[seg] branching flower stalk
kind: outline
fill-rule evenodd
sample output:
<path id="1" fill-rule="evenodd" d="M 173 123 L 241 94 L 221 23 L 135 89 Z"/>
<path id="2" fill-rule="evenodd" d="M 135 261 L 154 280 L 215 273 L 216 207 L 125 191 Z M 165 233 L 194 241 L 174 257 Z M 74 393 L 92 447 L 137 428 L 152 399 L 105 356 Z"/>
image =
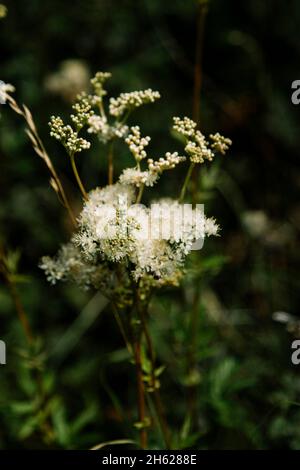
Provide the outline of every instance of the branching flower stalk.
<path id="1" fill-rule="evenodd" d="M 181 202 L 184 200 L 187 188 L 190 180 L 193 173 L 193 170 L 195 166 L 195 163 L 191 162 L 188 169 L 183 185 L 180 193 L 179 200 Z"/>
<path id="2" fill-rule="evenodd" d="M 151 422 L 145 396 L 152 397 L 161 430 L 167 448 L 171 448 L 172 444 L 159 392 L 161 368 L 157 368 L 153 344 L 148 325 L 148 308 L 152 295 L 166 286 L 178 287 L 185 273 L 185 261 L 197 240 L 217 235 L 219 228 L 214 219 L 206 217 L 203 210 L 183 203 L 194 166 L 213 160 L 217 152 L 224 154 L 231 144 L 230 140 L 218 134 L 210 135 L 208 140 L 197 128 L 197 124 L 189 118 L 174 117 L 174 129 L 185 139 L 184 156 L 175 151 L 156 158 L 148 155 L 150 136 L 143 136 L 139 126 L 126 126 L 125 122 L 135 109 L 142 105 L 152 103 L 160 97 L 159 93 L 151 90 L 122 93 L 116 98 L 110 98 L 108 107 L 109 119 L 102 98 L 107 94 L 103 84 L 111 75 L 99 71 L 92 80 L 93 94 L 79 94 L 70 117 L 72 125 L 64 123 L 60 117 L 51 116 L 49 133 L 63 145 L 71 161 L 72 168 L 83 197 L 83 208 L 77 220 L 77 226 L 69 242 L 63 245 L 55 257 L 43 257 L 40 264 L 49 282 L 55 284 L 59 281 L 71 281 L 84 289 L 101 291 L 112 303 L 114 315 L 128 350 L 133 357 L 136 369 L 138 416 L 136 427 L 139 431 L 141 448 L 146 448 Z M 98 141 L 112 146 L 116 138 L 122 140 L 133 157 L 134 166 L 123 169 L 116 182 L 113 181 L 113 156 L 108 157 L 108 185 L 103 188 L 98 187 L 87 193 L 83 186 L 75 164 L 75 155 L 90 149 L 91 143 L 86 137 L 96 134 Z M 189 165 L 179 199 L 166 198 L 155 200 L 148 207 L 142 204 L 145 191 L 156 185 L 165 172 L 173 170 L 188 159 Z M 60 196 L 64 198 L 51 163 L 47 157 L 46 162 L 54 179 Z M 35 150 L 45 159 L 34 133 L 32 131 Z M 13 109 L 21 114 L 18 107 L 13 104 Z M 24 108 L 26 119 L 30 121 L 30 117 Z M 147 351 L 149 359 L 143 353 Z"/>
<path id="3" fill-rule="evenodd" d="M 82 195 L 85 200 L 88 200 L 88 196 L 86 191 L 84 187 L 78 172 L 75 160 L 75 155 L 76 154 L 72 153 L 70 155 L 71 164 L 74 175 Z"/>

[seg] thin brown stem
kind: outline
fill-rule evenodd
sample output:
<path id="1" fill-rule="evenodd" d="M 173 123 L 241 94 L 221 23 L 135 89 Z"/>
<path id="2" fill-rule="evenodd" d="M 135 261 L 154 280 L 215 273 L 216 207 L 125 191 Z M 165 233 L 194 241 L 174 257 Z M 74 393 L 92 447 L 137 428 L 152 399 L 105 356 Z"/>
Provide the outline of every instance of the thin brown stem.
<path id="1" fill-rule="evenodd" d="M 209 0 L 198 0 L 197 24 L 195 56 L 194 75 L 193 111 L 193 120 L 200 126 L 201 100 L 201 94 L 203 79 L 202 63 L 203 55 L 204 30 Z M 194 373 L 197 363 L 197 342 L 199 302 L 200 298 L 200 289 L 197 289 L 194 295 L 190 316 L 190 322 L 192 338 L 188 356 L 188 371 L 190 375 Z M 197 386 L 191 385 L 188 391 L 188 407 L 190 416 L 193 421 L 197 413 L 198 402 L 197 397 Z M 197 195 L 199 172 L 199 166 L 193 171 L 192 169 L 192 201 L 195 205 L 197 201 Z"/>
<path id="2" fill-rule="evenodd" d="M 195 57 L 194 74 L 194 81 L 193 104 L 193 120 L 199 124 L 200 120 L 200 98 L 202 86 L 203 78 L 202 68 L 203 50 L 204 29 L 206 16 L 208 8 L 208 0 L 198 0 L 197 22 L 196 39 Z"/>
<path id="3" fill-rule="evenodd" d="M 202 64 L 203 54 L 203 49 L 204 29 L 206 16 L 208 8 L 208 0 L 198 0 L 197 22 L 196 33 L 195 63 L 194 64 L 194 80 L 193 103 L 193 119 L 199 126 L 200 122 L 200 116 L 201 104 L 200 100 L 203 80 Z M 193 184 L 192 193 L 193 203 L 196 203 L 197 186 L 198 174 L 198 169 L 197 167 L 193 173 L 193 178 L 192 180 Z"/>
<path id="4" fill-rule="evenodd" d="M 113 148 L 113 142 L 109 145 L 108 160 L 108 184 L 111 185 L 113 184 L 114 169 L 113 162 L 114 157 Z"/>

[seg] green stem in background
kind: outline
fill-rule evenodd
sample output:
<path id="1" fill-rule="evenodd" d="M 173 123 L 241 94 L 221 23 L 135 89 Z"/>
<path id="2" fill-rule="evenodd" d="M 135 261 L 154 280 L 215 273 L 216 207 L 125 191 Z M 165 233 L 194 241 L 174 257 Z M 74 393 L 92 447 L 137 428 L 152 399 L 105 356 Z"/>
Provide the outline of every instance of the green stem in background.
<path id="1" fill-rule="evenodd" d="M 130 109 L 128 109 L 123 118 L 124 119 L 122 119 L 118 122 L 122 125 L 125 124 L 128 119 L 130 115 L 132 110 Z"/>
<path id="2" fill-rule="evenodd" d="M 139 431 L 140 437 L 140 445 L 143 450 L 147 447 L 147 431 L 145 427 L 146 413 L 145 414 L 146 409 L 145 398 L 145 389 L 143 379 L 142 365 L 141 352 L 141 336 L 139 332 L 135 340 L 134 350 L 136 371 L 137 383 L 138 412 L 139 425 L 141 426 Z"/>
<path id="3" fill-rule="evenodd" d="M 70 155 L 71 163 L 74 174 L 79 187 L 83 197 L 86 200 L 88 200 L 88 196 L 83 185 L 78 172 L 75 161 L 75 154 L 73 153 L 71 154 Z"/>
<path id="4" fill-rule="evenodd" d="M 140 184 L 142 185 L 139 188 L 139 190 L 136 201 L 136 204 L 139 204 L 141 201 L 145 185 L 144 184 Z"/>
<path id="5" fill-rule="evenodd" d="M 114 143 L 113 141 L 109 144 L 108 159 L 108 184 L 111 185 L 113 184 L 113 176 L 114 172 L 113 161 L 114 154 L 113 153 L 113 147 Z"/>
<path id="6" fill-rule="evenodd" d="M 106 115 L 105 113 L 103 103 L 103 101 L 102 98 L 99 104 L 99 110 L 102 118 L 106 119 Z"/>
<path id="7" fill-rule="evenodd" d="M 179 202 L 183 202 L 187 188 L 189 182 L 193 172 L 194 166 L 195 168 L 195 163 L 191 162 L 190 165 L 184 181 L 180 194 L 179 198 Z"/>

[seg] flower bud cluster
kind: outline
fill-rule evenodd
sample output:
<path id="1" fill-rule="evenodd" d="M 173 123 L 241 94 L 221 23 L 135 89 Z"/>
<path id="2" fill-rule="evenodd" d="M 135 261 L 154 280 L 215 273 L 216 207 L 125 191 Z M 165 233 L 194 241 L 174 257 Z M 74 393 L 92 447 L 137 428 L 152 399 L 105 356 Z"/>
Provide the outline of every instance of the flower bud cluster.
<path id="1" fill-rule="evenodd" d="M 125 140 L 129 147 L 129 149 L 138 163 L 147 157 L 147 154 L 144 147 L 148 146 L 151 139 L 149 136 L 143 137 L 142 138 L 139 126 L 135 126 L 130 128 L 131 133 L 128 136 Z"/>
<path id="2" fill-rule="evenodd" d="M 118 98 L 110 98 L 109 111 L 111 115 L 119 118 L 127 111 L 141 106 L 144 104 L 152 103 L 156 100 L 160 98 L 160 93 L 151 89 L 146 89 L 148 90 L 129 92 L 131 93 L 121 93 Z"/>
<path id="3" fill-rule="evenodd" d="M 62 119 L 59 117 L 52 116 L 50 120 L 49 125 L 51 130 L 50 135 L 63 144 L 69 154 L 74 154 L 90 148 L 90 143 L 85 139 L 78 137 L 78 132 L 74 131 L 70 125 L 65 125 Z"/>

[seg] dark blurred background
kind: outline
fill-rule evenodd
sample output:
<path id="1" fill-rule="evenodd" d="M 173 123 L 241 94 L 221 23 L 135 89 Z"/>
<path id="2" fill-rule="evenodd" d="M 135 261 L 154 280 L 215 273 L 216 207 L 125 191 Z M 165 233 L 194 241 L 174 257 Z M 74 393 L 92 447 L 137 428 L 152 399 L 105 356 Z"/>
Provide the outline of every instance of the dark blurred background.
<path id="1" fill-rule="evenodd" d="M 153 304 L 152 326 L 160 361 L 168 365 L 162 379 L 162 395 L 175 404 L 168 414 L 178 446 L 195 446 L 203 448 L 300 448 L 299 369 L 291 364 L 291 342 L 298 336 L 299 290 L 300 169 L 298 161 L 300 109 L 291 103 L 291 82 L 299 78 L 300 44 L 299 40 L 300 6 L 298 1 L 250 0 L 246 2 L 210 0 L 205 20 L 202 63 L 203 79 L 200 100 L 200 128 L 205 134 L 218 131 L 232 139 L 233 145 L 228 155 L 198 174 L 198 193 L 208 215 L 216 217 L 221 226 L 221 237 L 208 243 L 198 277 L 190 276 L 179 290 L 162 292 Z M 25 1 L 6 1 L 7 16 L 0 20 L 0 79 L 16 86 L 15 98 L 31 109 L 42 139 L 63 179 L 74 206 L 80 210 L 80 201 L 64 151 L 49 135 L 48 121 L 51 114 L 67 116 L 74 93 L 87 86 L 88 78 L 98 70 L 109 71 L 113 74 L 108 86 L 110 96 L 150 87 L 161 92 L 162 98 L 156 104 L 137 110 L 130 123 L 140 125 L 144 133 L 152 136 L 153 155 L 181 148 L 171 133 L 172 116 L 192 116 L 197 19 L 199 12 L 198 1 L 121 0 Z M 124 353 L 122 341 L 104 301 L 68 285 L 49 286 L 38 267 L 39 258 L 45 254 L 54 254 L 71 233 L 65 214 L 49 184 L 47 170 L 33 151 L 24 131 L 24 122 L 6 106 L 1 106 L 0 135 L 0 241 L 13 259 L 19 254 L 18 272 L 25 277 L 18 288 L 33 328 L 38 334 L 48 355 L 49 396 L 55 401 L 48 406 L 56 437 L 49 446 L 83 448 L 117 437 L 132 437 L 135 401 L 130 366 Z M 0 288 L 0 336 L 8 344 L 8 365 L 0 370 L 0 447 L 44 447 L 24 406 L 34 391 L 28 384 L 27 372 L 17 364 L 22 335 L 10 297 L 3 284 Z M 186 370 L 185 359 L 189 343 L 189 292 L 201 288 L 197 362 L 193 376 Z M 106 181 L 105 148 L 100 145 L 89 154 L 83 153 L 78 161 L 82 177 L 89 189 Z M 186 417 L 184 401 L 191 383 L 198 391 L 198 412 L 196 421 L 192 426 Z M 176 196 L 182 180 L 182 172 L 161 180 L 160 190 L 163 195 Z M 130 161 L 125 148 L 120 145 L 117 164 L 118 170 Z M 273 321 L 275 312 L 285 312 L 286 323 Z M 152 445 L 159 446 L 159 435 Z"/>

